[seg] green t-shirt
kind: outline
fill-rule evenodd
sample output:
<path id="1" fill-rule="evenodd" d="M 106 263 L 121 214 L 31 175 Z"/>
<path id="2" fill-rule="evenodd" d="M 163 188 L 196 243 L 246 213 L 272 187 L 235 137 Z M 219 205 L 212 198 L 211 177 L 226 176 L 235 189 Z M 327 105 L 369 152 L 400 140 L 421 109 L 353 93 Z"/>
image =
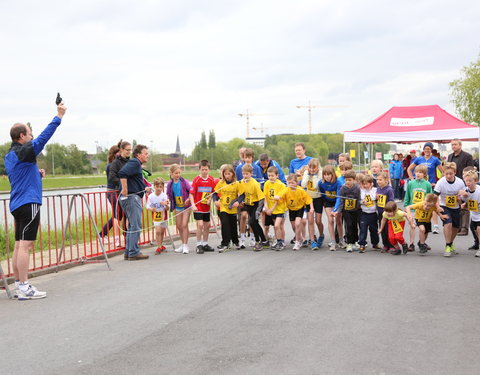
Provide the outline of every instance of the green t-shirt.
<path id="1" fill-rule="evenodd" d="M 433 191 L 432 187 L 430 183 L 424 179 L 420 180 L 412 180 L 408 182 L 406 193 L 404 199 L 404 207 L 417 203 L 424 202 L 426 194 L 432 193 Z"/>

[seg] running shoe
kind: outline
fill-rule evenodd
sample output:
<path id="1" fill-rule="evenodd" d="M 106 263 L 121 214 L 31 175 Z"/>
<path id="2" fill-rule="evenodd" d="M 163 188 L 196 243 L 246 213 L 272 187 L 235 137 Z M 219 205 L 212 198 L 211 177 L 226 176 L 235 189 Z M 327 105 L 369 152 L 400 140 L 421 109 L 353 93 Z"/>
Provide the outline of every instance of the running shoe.
<path id="1" fill-rule="evenodd" d="M 17 290 L 17 298 L 19 301 L 22 300 L 41 299 L 46 298 L 47 294 L 46 292 L 38 291 L 34 286 L 30 285 L 29 284 L 28 290 L 24 292 L 19 287 Z"/>

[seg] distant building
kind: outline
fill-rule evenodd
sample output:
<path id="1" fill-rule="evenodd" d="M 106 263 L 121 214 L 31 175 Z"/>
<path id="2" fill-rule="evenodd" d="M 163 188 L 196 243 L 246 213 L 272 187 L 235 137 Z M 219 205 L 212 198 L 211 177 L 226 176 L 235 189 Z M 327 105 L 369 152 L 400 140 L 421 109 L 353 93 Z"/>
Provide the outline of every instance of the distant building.
<path id="1" fill-rule="evenodd" d="M 265 137 L 248 137 L 245 139 L 247 143 L 257 145 L 263 147 L 264 147 L 265 141 Z"/>

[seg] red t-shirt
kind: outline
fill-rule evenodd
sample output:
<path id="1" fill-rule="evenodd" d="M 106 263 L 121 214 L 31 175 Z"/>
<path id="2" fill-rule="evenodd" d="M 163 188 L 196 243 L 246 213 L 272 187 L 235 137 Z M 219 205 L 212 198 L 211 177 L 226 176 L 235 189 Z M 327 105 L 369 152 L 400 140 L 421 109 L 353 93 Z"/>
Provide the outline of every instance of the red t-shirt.
<path id="1" fill-rule="evenodd" d="M 208 198 L 214 191 L 215 186 L 216 186 L 214 178 L 212 176 L 208 176 L 207 179 L 204 179 L 200 176 L 196 176 L 192 183 L 191 194 L 193 194 L 194 200 L 198 211 L 195 212 L 207 213 L 210 212 L 210 205 L 206 203 Z"/>

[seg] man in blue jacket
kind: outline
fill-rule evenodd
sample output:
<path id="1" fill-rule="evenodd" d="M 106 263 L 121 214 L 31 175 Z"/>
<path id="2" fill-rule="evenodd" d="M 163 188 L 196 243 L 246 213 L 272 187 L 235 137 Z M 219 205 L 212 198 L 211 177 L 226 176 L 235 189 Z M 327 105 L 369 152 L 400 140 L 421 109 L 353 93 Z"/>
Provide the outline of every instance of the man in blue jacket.
<path id="1" fill-rule="evenodd" d="M 34 139 L 29 126 L 19 123 L 14 124 L 10 131 L 12 142 L 11 147 L 5 158 L 5 168 L 8 175 L 11 187 L 10 200 L 10 210 L 15 220 L 15 244 L 12 262 L 15 279 L 16 293 L 19 300 L 41 299 L 46 297 L 46 292 L 39 291 L 28 282 L 29 252 L 33 251 L 40 220 L 40 207 L 42 203 L 42 178 L 45 172 L 38 169 L 36 157 L 41 152 L 60 124 L 67 108 L 61 102 L 57 107 L 57 115 L 38 137 Z"/>
<path id="2" fill-rule="evenodd" d="M 128 220 L 128 228 L 126 238 L 126 247 L 124 259 L 132 261 L 148 259 L 150 257 L 141 253 L 139 248 L 138 241 L 140 236 L 140 232 L 142 228 L 142 199 L 146 189 L 142 171 L 142 165 L 148 161 L 149 157 L 148 148 L 144 145 L 136 145 L 133 151 L 131 159 L 122 167 L 118 173 L 120 179 L 121 187 L 119 202 Z"/>
<path id="3" fill-rule="evenodd" d="M 259 166 L 262 170 L 262 175 L 263 179 L 261 185 L 262 183 L 262 189 L 264 184 L 268 179 L 268 175 L 267 171 L 269 167 L 273 166 L 277 168 L 278 170 L 278 177 L 281 182 L 285 184 L 286 184 L 286 181 L 284 173 L 281 167 L 276 161 L 269 158 L 268 154 L 264 153 L 260 155 L 259 160 L 254 163 Z"/>

